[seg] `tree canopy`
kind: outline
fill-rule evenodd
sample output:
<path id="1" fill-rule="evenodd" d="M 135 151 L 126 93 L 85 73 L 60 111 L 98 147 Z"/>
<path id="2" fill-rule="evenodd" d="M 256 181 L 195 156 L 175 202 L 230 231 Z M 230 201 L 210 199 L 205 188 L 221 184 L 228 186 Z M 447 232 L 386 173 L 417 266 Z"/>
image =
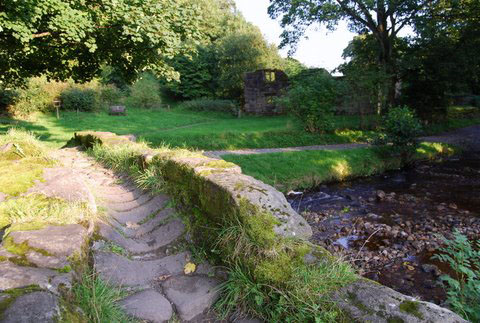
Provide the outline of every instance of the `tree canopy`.
<path id="1" fill-rule="evenodd" d="M 174 71 L 166 60 L 185 50 L 185 46 L 191 44 L 188 40 L 200 39 L 200 21 L 196 13 L 198 8 L 192 1 L 182 0 L 103 0 L 99 1 L 85 0 L 1 0 L 0 5 L 0 82 L 7 84 L 16 83 L 28 77 L 43 74 L 55 79 L 64 79 L 71 77 L 79 81 L 89 80 L 98 73 L 101 64 L 113 65 L 127 78 L 134 78 L 141 69 L 149 69 L 168 78 L 176 77 Z"/>

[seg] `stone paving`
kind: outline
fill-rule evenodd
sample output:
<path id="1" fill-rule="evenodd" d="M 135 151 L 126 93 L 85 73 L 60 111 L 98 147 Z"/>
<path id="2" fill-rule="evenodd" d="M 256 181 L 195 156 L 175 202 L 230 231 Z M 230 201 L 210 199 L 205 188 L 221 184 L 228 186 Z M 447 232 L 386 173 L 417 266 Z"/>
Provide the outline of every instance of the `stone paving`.
<path id="1" fill-rule="evenodd" d="M 32 191 L 65 198 L 71 196 L 73 200 L 79 199 L 74 190 L 83 191 L 87 188 L 95 198 L 94 202 L 90 197 L 85 201 L 94 209 L 106 213 L 95 225 L 95 234 L 78 224 L 63 226 L 50 226 L 40 230 L 15 232 L 10 234 L 15 242 L 20 244 L 27 241 L 34 251 L 27 255 L 29 266 L 17 265 L 10 261 L 14 256 L 0 246 L 0 255 L 7 260 L 0 262 L 0 302 L 11 296 L 7 293 L 1 293 L 10 289 L 35 285 L 40 289 L 12 299 L 10 305 L 0 320 L 4 322 L 52 322 L 59 313 L 58 285 L 63 284 L 71 287 L 74 273 L 60 273 L 58 269 L 67 266 L 70 258 L 87 240 L 89 234 L 96 239 L 91 239 L 93 266 L 100 277 L 115 287 L 127 290 L 130 295 L 118 304 L 131 316 L 143 322 L 166 322 L 170 320 L 185 322 L 212 322 L 216 320 L 210 309 L 218 295 L 217 288 L 220 282 L 213 267 L 205 263 L 197 264 L 195 272 L 186 274 L 185 265 L 194 261 L 187 248 L 188 242 L 185 237 L 185 226 L 172 206 L 172 202 L 166 194 L 152 195 L 135 187 L 127 178 L 119 176 L 97 164 L 93 159 L 73 148 L 54 151 L 53 156 L 64 165 L 55 172 L 45 170 L 49 180 L 37 185 Z M 68 181 L 65 176 L 56 176 L 57 172 L 62 175 L 70 174 L 74 180 Z M 22 308 L 28 305 L 32 313 L 22 313 Z M 57 187 L 72 190 L 67 192 Z"/>

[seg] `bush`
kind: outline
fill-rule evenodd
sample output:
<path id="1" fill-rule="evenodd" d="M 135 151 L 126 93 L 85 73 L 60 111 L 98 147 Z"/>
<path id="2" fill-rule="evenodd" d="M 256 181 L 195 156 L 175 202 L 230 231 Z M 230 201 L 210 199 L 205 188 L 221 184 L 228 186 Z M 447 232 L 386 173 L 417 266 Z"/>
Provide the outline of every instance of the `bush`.
<path id="1" fill-rule="evenodd" d="M 235 101 L 229 100 L 211 99 L 205 98 L 197 99 L 183 102 L 180 107 L 194 111 L 207 111 L 228 112 L 234 113 L 238 112 L 238 106 Z"/>
<path id="2" fill-rule="evenodd" d="M 35 112 L 48 112 L 54 110 L 53 102 L 68 85 L 68 83 L 62 82 L 49 81 L 44 77 L 37 77 L 29 79 L 25 87 L 17 89 L 14 92 L 15 100 L 9 102 L 8 110 L 10 114 L 14 115 L 25 116 Z"/>
<path id="3" fill-rule="evenodd" d="M 402 107 L 397 107 L 390 110 L 387 114 L 384 120 L 385 140 L 389 143 L 396 147 L 409 147 L 416 148 L 418 145 L 417 137 L 421 134 L 422 128 L 419 120 L 411 109 L 406 106 Z"/>
<path id="4" fill-rule="evenodd" d="M 67 110 L 92 111 L 96 110 L 98 101 L 97 100 L 97 94 L 95 90 L 87 88 L 71 87 L 61 93 L 62 107 Z"/>
<path id="5" fill-rule="evenodd" d="M 303 123 L 306 131 L 313 133 L 318 133 L 329 132 L 333 130 L 333 113 L 335 105 L 339 92 L 338 85 L 327 71 L 307 74 L 297 79 L 290 88 L 285 96 L 277 101 L 279 104 L 284 106 Z"/>
<path id="6" fill-rule="evenodd" d="M 0 88 L 0 113 L 6 111 L 8 107 L 14 104 L 18 98 L 18 94 L 16 91 L 9 89 L 4 89 Z"/>
<path id="7" fill-rule="evenodd" d="M 162 102 L 160 95 L 160 88 L 158 80 L 150 73 L 143 73 L 139 79 L 130 87 L 130 96 L 126 100 L 126 102 L 129 107 L 140 108 L 146 108 L 148 109 L 153 108 L 160 107 Z"/>
<path id="8" fill-rule="evenodd" d="M 103 86 L 99 88 L 99 99 L 102 106 L 107 107 L 113 105 L 120 105 L 123 103 L 124 99 L 124 93 L 118 88 L 114 85 L 110 84 L 110 85 Z"/>
<path id="9" fill-rule="evenodd" d="M 448 264 L 456 273 L 455 277 L 444 275 L 440 277 L 447 285 L 447 301 L 455 312 L 456 312 L 464 318 L 472 322 L 480 322 L 480 241 L 477 240 L 475 246 L 463 235 L 456 229 L 453 234 L 453 240 L 443 239 L 446 246 L 440 249 L 441 253 L 432 257 Z"/>

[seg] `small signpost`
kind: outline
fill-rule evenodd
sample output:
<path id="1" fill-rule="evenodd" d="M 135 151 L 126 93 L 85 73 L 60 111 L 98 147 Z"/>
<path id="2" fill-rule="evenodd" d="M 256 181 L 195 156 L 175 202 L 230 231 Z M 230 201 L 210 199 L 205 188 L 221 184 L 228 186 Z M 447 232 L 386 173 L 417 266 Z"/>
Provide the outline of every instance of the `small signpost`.
<path id="1" fill-rule="evenodd" d="M 60 119 L 59 110 L 61 106 L 61 100 L 57 98 L 58 99 L 54 99 L 53 104 L 56 110 L 56 118 L 59 119 Z"/>

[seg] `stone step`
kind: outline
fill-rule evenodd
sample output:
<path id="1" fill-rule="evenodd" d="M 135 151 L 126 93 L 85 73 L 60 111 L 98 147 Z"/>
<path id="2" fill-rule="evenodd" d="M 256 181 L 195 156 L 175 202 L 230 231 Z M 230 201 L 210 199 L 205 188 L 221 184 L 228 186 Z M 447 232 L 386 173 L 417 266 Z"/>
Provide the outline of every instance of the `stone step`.
<path id="1" fill-rule="evenodd" d="M 17 297 L 7 309 L 2 313 L 1 322 L 6 323 L 51 323 L 58 322 L 58 318 L 60 315 L 60 308 L 58 298 L 54 295 L 45 291 L 37 291 Z"/>
<path id="2" fill-rule="evenodd" d="M 149 193 L 139 190 L 134 191 L 130 192 L 120 193 L 109 193 L 108 189 L 102 188 L 104 189 L 99 189 L 97 190 L 99 195 L 101 199 L 107 202 L 114 203 L 124 203 L 132 201 L 138 199 L 140 196 L 145 195 L 149 195 Z"/>
<path id="3" fill-rule="evenodd" d="M 163 295 L 152 289 L 148 289 L 132 295 L 119 302 L 120 306 L 124 309 L 127 314 L 140 320 L 144 320 L 155 323 L 160 323 L 167 322 L 172 317 L 173 313 L 172 305 L 170 303 Z"/>
<path id="4" fill-rule="evenodd" d="M 8 261 L 2 261 L 0 264 L 0 290 L 6 290 L 25 287 L 33 285 L 39 286 L 39 287 L 53 291 L 57 291 L 59 284 L 63 284 L 67 286 L 71 285 L 72 276 L 71 273 L 63 274 L 59 274 L 57 271 L 49 269 L 18 266 Z"/>
<path id="5" fill-rule="evenodd" d="M 187 252 L 169 256 L 156 260 L 145 261 L 133 260 L 108 252 L 96 252 L 94 255 L 94 266 L 96 271 L 102 279 L 117 286 L 138 287 L 145 287 L 155 280 L 160 280 L 183 273 L 184 267 L 190 257 Z"/>
<path id="6" fill-rule="evenodd" d="M 114 185 L 110 186 L 106 185 L 108 186 L 99 186 L 98 190 L 102 197 L 103 196 L 107 196 L 123 194 L 134 192 L 138 191 L 141 192 L 138 188 L 134 187 L 125 187 L 122 185 Z"/>
<path id="7" fill-rule="evenodd" d="M 186 276 L 177 276 L 167 279 L 162 285 L 166 296 L 175 306 L 182 320 L 189 321 L 203 314 L 209 310 L 219 296 L 219 292 L 217 288 L 220 283 L 217 279 L 201 276 Z"/>
<path id="8" fill-rule="evenodd" d="M 104 239 L 115 243 L 133 254 L 139 254 L 151 252 L 159 249 L 169 244 L 179 238 L 184 233 L 185 227 L 182 221 L 178 219 L 176 219 L 161 226 L 147 234 L 137 239 L 129 238 L 125 237 L 111 226 L 104 223 L 98 223 L 98 234 Z"/>
<path id="9" fill-rule="evenodd" d="M 145 194 L 140 196 L 136 199 L 131 201 L 124 202 L 110 203 L 107 206 L 108 209 L 113 211 L 122 212 L 126 212 L 143 205 L 148 202 L 154 198 L 155 197 L 149 194 Z"/>
<path id="10" fill-rule="evenodd" d="M 146 203 L 132 210 L 123 212 L 119 212 L 110 210 L 108 213 L 120 223 L 124 225 L 128 222 L 135 223 L 140 223 L 144 221 L 149 217 L 155 212 L 160 210 L 164 208 L 169 200 L 169 198 L 165 195 L 156 195 L 153 199 Z"/>
<path id="11" fill-rule="evenodd" d="M 126 237 L 131 238 L 139 238 L 151 232 L 155 229 L 162 225 L 167 223 L 170 218 L 175 216 L 175 210 L 171 208 L 165 208 L 158 213 L 151 219 L 144 223 L 139 225 L 134 223 L 127 223 L 126 227 L 120 224 L 116 221 L 112 221 L 112 225 Z"/>

